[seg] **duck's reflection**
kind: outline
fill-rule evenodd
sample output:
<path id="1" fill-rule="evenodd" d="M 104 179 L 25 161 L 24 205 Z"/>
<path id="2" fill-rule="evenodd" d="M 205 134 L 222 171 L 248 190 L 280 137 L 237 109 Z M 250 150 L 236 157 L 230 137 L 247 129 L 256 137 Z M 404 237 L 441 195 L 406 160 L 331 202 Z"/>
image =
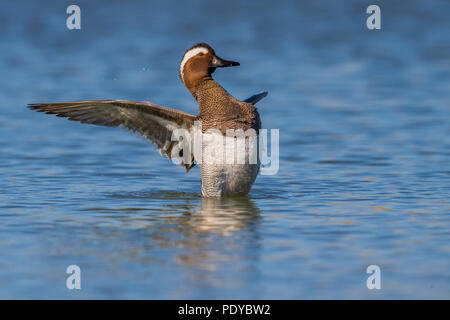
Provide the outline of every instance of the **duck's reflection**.
<path id="1" fill-rule="evenodd" d="M 213 272 L 225 268 L 235 260 L 240 260 L 243 256 L 256 255 L 259 250 L 255 249 L 258 245 L 256 226 L 260 218 L 260 211 L 254 202 L 248 197 L 234 197 L 232 198 L 202 198 L 200 205 L 183 218 L 180 224 L 183 236 L 176 243 L 177 248 L 181 249 L 176 253 L 175 257 L 177 264 L 186 267 L 186 276 L 196 283 L 220 286 L 226 285 Z M 196 270 L 203 271 L 212 271 L 212 273 L 196 272 Z M 166 234 L 168 241 L 174 236 Z"/>
<path id="2" fill-rule="evenodd" d="M 247 197 L 235 197 L 231 198 L 202 198 L 200 208 L 199 210 L 193 211 L 187 222 L 187 224 L 192 231 L 204 233 L 215 233 L 223 235 L 230 235 L 235 231 L 244 229 L 250 225 L 256 223 L 260 218 L 259 210 L 251 199 Z"/>
<path id="3" fill-rule="evenodd" d="M 97 208 L 88 210 L 94 213 L 96 220 L 107 220 L 117 228 L 119 223 L 119 232 L 111 233 L 108 229 L 96 228 L 97 236 L 112 238 L 123 243 L 120 239 L 132 237 L 134 240 L 114 254 L 126 259 L 143 264 L 148 268 L 157 267 L 161 262 L 165 265 L 183 267 L 186 276 L 196 283 L 207 283 L 215 285 L 222 285 L 214 274 L 202 272 L 222 270 L 236 261 L 246 260 L 249 256 L 257 258 L 259 250 L 258 223 L 261 219 L 260 210 L 249 196 L 224 198 L 201 198 L 195 194 L 176 194 L 172 193 L 154 194 L 121 194 L 119 199 L 144 199 L 149 206 L 145 208 L 131 208 L 113 209 Z"/>

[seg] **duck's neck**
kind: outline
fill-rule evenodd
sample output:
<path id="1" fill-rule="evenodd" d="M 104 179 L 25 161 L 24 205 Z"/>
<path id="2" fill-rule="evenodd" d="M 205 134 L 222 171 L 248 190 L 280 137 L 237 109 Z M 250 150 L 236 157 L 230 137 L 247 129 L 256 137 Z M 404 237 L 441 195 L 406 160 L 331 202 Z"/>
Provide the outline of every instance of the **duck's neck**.
<path id="1" fill-rule="evenodd" d="M 194 97 L 197 101 L 199 105 L 199 114 L 200 118 L 222 117 L 226 114 L 230 114 L 230 111 L 236 113 L 237 110 L 229 110 L 236 108 L 235 100 L 223 87 L 213 80 L 211 76 L 205 77 L 199 82 L 194 91 L 191 91 Z"/>

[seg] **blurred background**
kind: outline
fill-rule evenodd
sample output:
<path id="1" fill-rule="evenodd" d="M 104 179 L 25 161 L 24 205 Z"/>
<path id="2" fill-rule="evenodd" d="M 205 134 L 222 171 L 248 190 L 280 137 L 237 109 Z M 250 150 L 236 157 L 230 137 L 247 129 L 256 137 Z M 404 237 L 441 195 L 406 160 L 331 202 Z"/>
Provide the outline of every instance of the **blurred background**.
<path id="1" fill-rule="evenodd" d="M 188 1 L 21 1 L 3 2 L 0 9 L 0 289 L 0 298 L 83 298 L 212 299 L 399 298 L 450 298 L 449 174 L 450 136 L 450 3 L 446 1 Z M 240 61 L 241 67 L 215 71 L 214 78 L 236 97 L 242 99 L 265 89 L 270 95 L 258 104 L 264 128 L 280 128 L 280 170 L 276 176 L 259 176 L 248 198 L 207 200 L 200 197 L 200 176 L 198 168 L 188 174 L 162 157 L 145 141 L 118 129 L 88 126 L 27 110 L 27 103 L 98 99 L 145 100 L 197 114 L 197 105 L 178 77 L 178 65 L 186 49 L 200 41 L 209 43 L 220 57 Z M 65 269 L 72 264 L 81 266 L 82 290 L 67 290 Z M 366 267 L 373 264 L 381 266 L 382 290 L 366 289 Z M 81 30 L 66 29 L 66 8 L 73 3 L 81 7 Z M 381 30 L 366 29 L 366 8 L 373 3 L 381 7 Z"/>

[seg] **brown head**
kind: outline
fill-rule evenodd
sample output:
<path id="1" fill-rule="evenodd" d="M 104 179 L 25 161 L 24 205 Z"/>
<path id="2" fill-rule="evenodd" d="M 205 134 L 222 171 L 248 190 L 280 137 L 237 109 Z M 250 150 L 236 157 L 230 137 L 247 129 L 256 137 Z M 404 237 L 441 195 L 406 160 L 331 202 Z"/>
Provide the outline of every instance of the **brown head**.
<path id="1" fill-rule="evenodd" d="M 184 84 L 193 95 L 195 98 L 195 92 L 199 83 L 206 79 L 211 78 L 211 74 L 219 67 L 228 67 L 241 65 L 238 62 L 225 60 L 218 57 L 210 46 L 205 43 L 197 43 L 185 52 L 180 64 L 179 74 Z"/>

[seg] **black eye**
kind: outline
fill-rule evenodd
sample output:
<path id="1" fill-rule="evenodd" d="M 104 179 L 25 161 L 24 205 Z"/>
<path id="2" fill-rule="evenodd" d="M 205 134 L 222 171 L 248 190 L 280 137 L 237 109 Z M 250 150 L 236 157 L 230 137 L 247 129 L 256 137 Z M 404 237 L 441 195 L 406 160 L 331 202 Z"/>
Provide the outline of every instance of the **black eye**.
<path id="1" fill-rule="evenodd" d="M 197 55 L 202 56 L 206 55 L 204 54 L 206 53 L 201 52 Z"/>

